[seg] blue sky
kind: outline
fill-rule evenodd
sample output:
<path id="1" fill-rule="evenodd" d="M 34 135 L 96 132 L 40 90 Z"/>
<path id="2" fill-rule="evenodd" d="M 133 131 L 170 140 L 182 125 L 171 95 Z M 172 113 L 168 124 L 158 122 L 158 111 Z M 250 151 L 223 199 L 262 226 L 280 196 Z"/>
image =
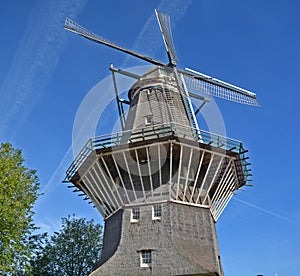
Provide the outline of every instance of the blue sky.
<path id="1" fill-rule="evenodd" d="M 299 120 L 300 116 L 298 79 L 300 74 L 300 3 L 296 1 L 240 1 L 236 0 L 160 1 L 66 1 L 10 1 L 2 2 L 0 13 L 1 44 L 0 59 L 0 142 L 8 141 L 23 150 L 27 166 L 37 169 L 43 194 L 36 204 L 36 222 L 44 230 L 54 231 L 60 227 L 60 218 L 72 213 L 103 222 L 98 212 L 61 183 L 65 171 L 72 160 L 72 129 L 77 110 L 85 96 L 97 83 L 109 75 L 109 64 L 124 68 L 148 64 L 81 38 L 63 29 L 64 19 L 68 16 L 106 38 L 128 48 L 167 62 L 163 44 L 154 15 L 155 8 L 171 15 L 174 42 L 180 61 L 179 68 L 189 67 L 256 92 L 262 107 L 257 108 L 224 101 L 216 100 L 225 123 L 227 136 L 241 140 L 249 151 L 253 172 L 253 187 L 237 193 L 233 198 L 217 223 L 217 230 L 225 274 L 231 276 L 249 276 L 258 274 L 291 276 L 300 275 L 300 180 L 298 163 L 300 148 L 297 138 L 300 134 Z M 107 132 L 110 121 L 104 117 L 98 122 L 97 135 Z"/>

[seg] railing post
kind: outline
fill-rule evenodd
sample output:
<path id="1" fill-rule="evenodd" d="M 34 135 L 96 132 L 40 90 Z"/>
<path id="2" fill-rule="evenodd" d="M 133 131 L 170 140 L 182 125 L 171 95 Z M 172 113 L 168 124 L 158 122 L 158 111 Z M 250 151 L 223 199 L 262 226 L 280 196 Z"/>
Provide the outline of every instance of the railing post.
<path id="1" fill-rule="evenodd" d="M 90 137 L 89 142 L 90 150 L 93 151 L 95 149 L 93 141 L 92 137 L 91 139 Z"/>

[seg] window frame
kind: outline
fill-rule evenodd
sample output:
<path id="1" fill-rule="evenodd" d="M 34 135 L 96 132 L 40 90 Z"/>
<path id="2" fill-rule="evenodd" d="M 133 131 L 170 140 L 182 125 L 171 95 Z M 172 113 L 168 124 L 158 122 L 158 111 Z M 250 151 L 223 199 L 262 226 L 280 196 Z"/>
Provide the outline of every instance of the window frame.
<path id="1" fill-rule="evenodd" d="M 134 207 L 136 208 L 132 208 L 131 211 L 131 215 L 130 219 L 131 223 L 137 223 L 140 219 L 141 214 L 140 213 L 140 208 L 138 207 Z M 137 214 L 138 214 L 136 218 L 135 215 Z"/>
<path id="2" fill-rule="evenodd" d="M 148 115 L 144 116 L 145 118 L 145 125 L 152 125 L 153 123 L 153 115 Z"/>
<path id="3" fill-rule="evenodd" d="M 140 267 L 151 267 L 152 263 L 152 250 L 148 250 L 150 249 L 146 250 L 141 250 L 140 253 Z"/>
<path id="4" fill-rule="evenodd" d="M 152 220 L 161 220 L 162 216 L 162 205 L 160 204 L 156 204 L 152 206 Z M 159 208 L 159 211 L 156 210 L 156 208 Z M 159 215 L 156 214 L 159 213 Z"/>

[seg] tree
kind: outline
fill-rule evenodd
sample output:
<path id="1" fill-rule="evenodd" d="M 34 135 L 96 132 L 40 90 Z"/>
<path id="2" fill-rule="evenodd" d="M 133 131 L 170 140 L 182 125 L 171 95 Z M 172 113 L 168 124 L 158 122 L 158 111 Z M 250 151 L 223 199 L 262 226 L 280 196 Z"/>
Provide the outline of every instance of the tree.
<path id="1" fill-rule="evenodd" d="M 32 233 L 36 228 L 33 222 L 33 213 L 32 208 L 38 196 L 39 181 L 35 170 L 28 169 L 24 165 L 24 159 L 21 150 L 13 148 L 10 143 L 2 143 L 0 146 L 0 275 L 18 274 L 18 271 L 30 271 L 29 259 L 31 254 L 31 248 L 29 244 L 30 237 Z"/>
<path id="2" fill-rule="evenodd" d="M 87 221 L 83 218 L 69 217 L 62 219 L 62 227 L 60 231 L 53 234 L 50 239 L 46 239 L 46 242 L 43 248 L 37 252 L 36 257 L 32 260 L 33 272 L 34 275 L 68 275 L 72 276 L 79 275 L 88 275 L 95 267 L 100 258 L 102 246 L 102 226 L 99 224 L 95 224 L 93 220 Z"/>

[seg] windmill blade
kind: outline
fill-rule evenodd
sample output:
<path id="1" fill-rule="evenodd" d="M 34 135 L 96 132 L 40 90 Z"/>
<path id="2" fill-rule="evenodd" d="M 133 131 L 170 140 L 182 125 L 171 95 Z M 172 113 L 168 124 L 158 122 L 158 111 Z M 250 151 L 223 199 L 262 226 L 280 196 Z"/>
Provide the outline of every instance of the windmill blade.
<path id="1" fill-rule="evenodd" d="M 120 51 L 131 55 L 151 63 L 155 65 L 163 66 L 167 65 L 163 63 L 147 56 L 134 52 L 116 44 L 104 39 L 98 35 L 81 26 L 77 23 L 69 18 L 66 18 L 64 26 L 65 29 L 80 35 L 90 40 L 107 46 L 116 49 Z"/>
<path id="2" fill-rule="evenodd" d="M 168 55 L 170 65 L 176 66 L 176 63 L 179 62 L 175 49 L 172 36 L 170 20 L 170 16 L 166 14 L 163 14 L 159 12 L 155 9 L 155 11 L 160 28 L 163 38 L 164 42 Z"/>
<path id="3" fill-rule="evenodd" d="M 220 80 L 201 73 L 190 69 L 186 68 L 189 72 L 184 71 L 180 70 L 180 72 L 183 76 L 188 90 L 205 93 L 209 95 L 225 99 L 231 101 L 254 106 L 260 106 L 256 98 L 256 94 L 252 92 Z"/>

